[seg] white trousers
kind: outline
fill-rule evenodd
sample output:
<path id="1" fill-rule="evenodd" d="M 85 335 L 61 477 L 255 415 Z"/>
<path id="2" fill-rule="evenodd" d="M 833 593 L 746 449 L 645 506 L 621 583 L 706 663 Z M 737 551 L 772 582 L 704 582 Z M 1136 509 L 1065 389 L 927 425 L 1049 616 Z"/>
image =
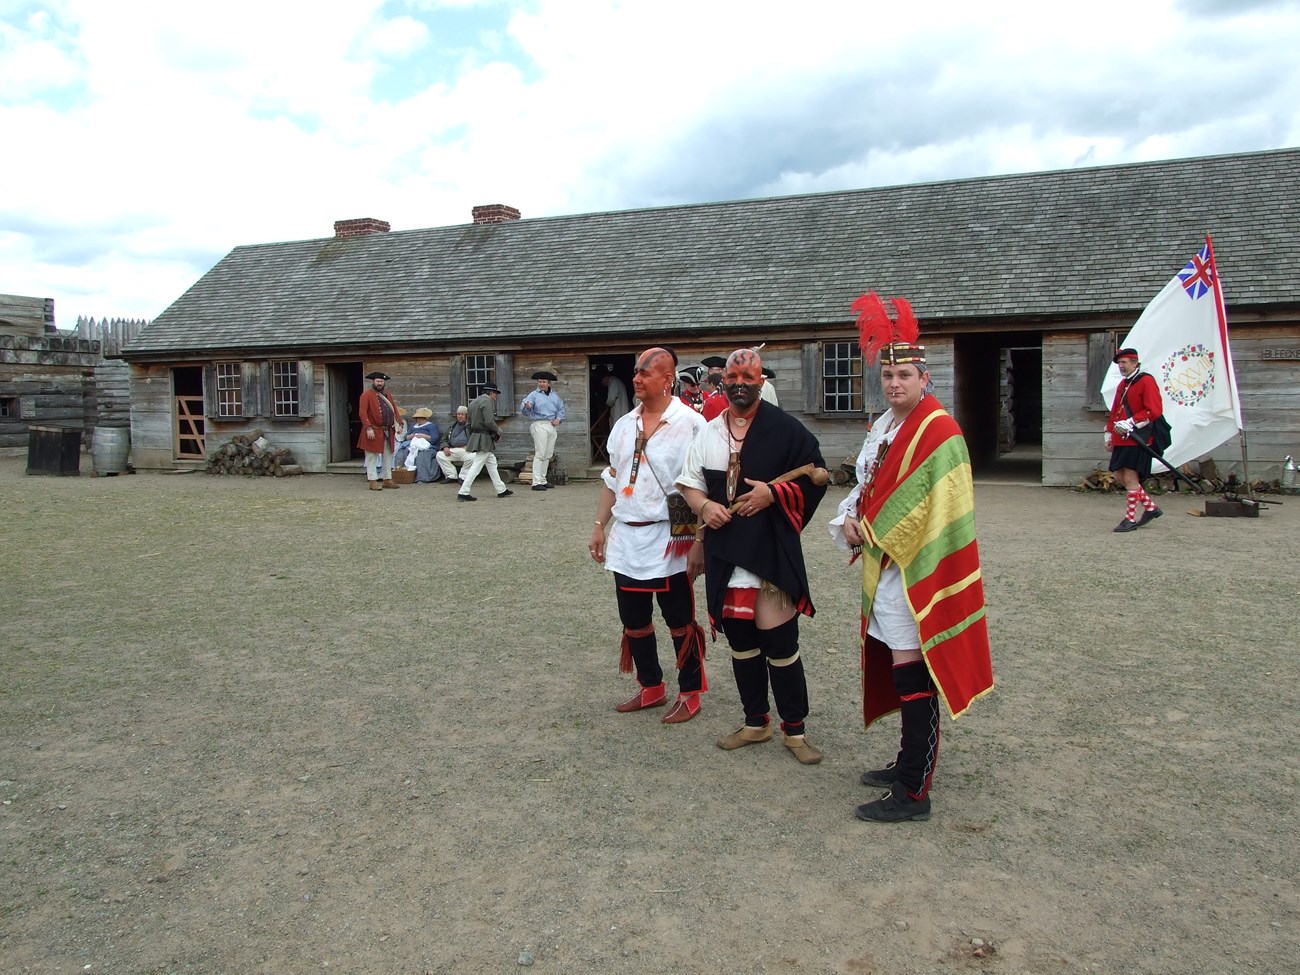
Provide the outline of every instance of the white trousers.
<path id="1" fill-rule="evenodd" d="M 550 420 L 532 422 L 530 429 L 535 449 L 532 467 L 532 484 L 537 485 L 547 483 L 547 473 L 550 462 L 553 457 L 558 434 L 558 427 L 554 426 Z"/>
<path id="2" fill-rule="evenodd" d="M 474 458 L 474 453 L 468 451 L 463 447 L 449 447 L 450 454 L 439 448 L 436 458 L 439 467 L 444 476 L 449 480 L 457 480 L 457 473 L 454 465 L 458 463 L 464 465 L 469 464 Z"/>
<path id="3" fill-rule="evenodd" d="M 388 480 L 392 478 L 393 460 L 393 451 L 386 441 L 382 452 L 365 451 L 365 469 L 368 480 Z"/>
<path id="4" fill-rule="evenodd" d="M 498 462 L 493 450 L 482 450 L 470 455 L 472 459 L 462 470 L 462 485 L 458 493 L 462 495 L 467 495 L 471 493 L 472 486 L 479 473 L 486 467 L 490 479 L 496 492 L 500 494 L 507 489 L 498 472 Z"/>

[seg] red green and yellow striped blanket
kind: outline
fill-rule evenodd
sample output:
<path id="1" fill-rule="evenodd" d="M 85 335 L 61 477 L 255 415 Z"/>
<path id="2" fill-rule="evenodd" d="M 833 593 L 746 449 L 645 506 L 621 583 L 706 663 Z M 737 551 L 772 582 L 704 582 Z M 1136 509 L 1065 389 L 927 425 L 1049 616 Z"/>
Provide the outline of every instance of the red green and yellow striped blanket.
<path id="1" fill-rule="evenodd" d="M 925 396 L 906 419 L 884 457 L 873 481 L 863 492 L 862 523 L 867 542 L 863 549 L 863 668 L 864 720 L 866 725 L 899 708 L 887 653 L 868 653 L 864 630 L 885 557 L 898 565 L 902 572 L 907 600 L 918 625 L 924 658 L 938 691 L 954 719 L 964 713 L 972 702 L 994 688 L 979 554 L 975 535 L 974 498 L 969 457 L 960 428 L 933 396 Z"/>

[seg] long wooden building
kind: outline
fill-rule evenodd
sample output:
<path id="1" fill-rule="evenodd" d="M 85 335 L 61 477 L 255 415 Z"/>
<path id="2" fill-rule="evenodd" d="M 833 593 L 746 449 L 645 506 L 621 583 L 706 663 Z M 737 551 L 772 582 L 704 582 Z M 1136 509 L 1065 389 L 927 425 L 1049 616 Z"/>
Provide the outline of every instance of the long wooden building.
<path id="1" fill-rule="evenodd" d="M 1100 433 L 1105 411 L 1097 391 L 1111 351 L 1150 300 L 1212 233 L 1225 292 L 1252 465 L 1276 464 L 1300 442 L 1296 365 L 1300 339 L 1300 149 L 1285 150 L 744 201 L 530 219 L 503 205 L 476 207 L 470 224 L 393 232 L 382 219 L 340 220 L 328 239 L 237 246 L 122 351 L 132 367 L 132 460 L 138 468 L 170 468 L 200 462 L 208 445 L 257 427 L 311 471 L 357 470 L 355 404 L 367 372 L 381 368 L 403 407 L 429 406 L 442 419 L 490 380 L 501 386 L 500 412 L 512 415 L 540 367 L 556 371 L 568 409 L 556 456 L 570 476 L 587 476 L 604 462 L 606 373 L 628 380 L 638 350 L 668 344 L 687 362 L 763 342 L 783 408 L 801 415 L 832 460 L 857 452 L 868 415 L 881 407 L 878 388 L 863 372 L 850 305 L 866 289 L 910 298 L 921 320 L 937 394 L 963 424 L 976 468 L 992 464 L 1016 444 L 1041 453 L 1041 483 L 1071 485 L 1104 461 Z M 504 461 L 523 460 L 531 449 L 525 422 L 509 418 L 499 450 Z M 1216 453 L 1229 462 L 1240 454 L 1232 442 Z"/>

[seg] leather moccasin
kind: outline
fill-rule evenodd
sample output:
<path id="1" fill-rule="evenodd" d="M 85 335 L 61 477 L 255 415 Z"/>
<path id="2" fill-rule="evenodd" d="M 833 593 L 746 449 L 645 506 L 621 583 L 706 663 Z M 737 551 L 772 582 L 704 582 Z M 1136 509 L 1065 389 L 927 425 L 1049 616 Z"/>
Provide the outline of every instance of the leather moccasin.
<path id="1" fill-rule="evenodd" d="M 770 723 L 761 727 L 755 727 L 746 725 L 734 732 L 724 737 L 717 742 L 719 748 L 726 750 L 734 750 L 745 746 L 769 741 L 774 734 Z"/>
<path id="2" fill-rule="evenodd" d="M 670 710 L 661 720 L 664 724 L 683 723 L 690 720 L 700 712 L 701 708 L 698 691 L 694 693 L 680 693 L 676 701 Z"/>
<path id="3" fill-rule="evenodd" d="M 801 764 L 811 765 L 819 763 L 823 760 L 823 754 L 806 740 L 806 735 L 784 735 L 784 744 Z"/>
<path id="4" fill-rule="evenodd" d="M 637 694 L 616 706 L 615 711 L 622 713 L 629 713 L 648 708 L 663 706 L 666 702 L 665 684 L 661 683 L 652 687 L 640 689 Z"/>

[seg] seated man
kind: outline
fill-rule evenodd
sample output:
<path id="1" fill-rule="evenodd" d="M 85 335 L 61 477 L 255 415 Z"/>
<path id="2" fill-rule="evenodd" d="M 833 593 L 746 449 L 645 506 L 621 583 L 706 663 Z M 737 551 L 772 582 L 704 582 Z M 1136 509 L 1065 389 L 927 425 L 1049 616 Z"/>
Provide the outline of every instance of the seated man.
<path id="1" fill-rule="evenodd" d="M 459 463 L 463 466 L 473 459 L 473 452 L 467 450 L 469 436 L 468 419 L 468 408 L 462 405 L 457 407 L 454 418 L 441 439 L 441 449 L 437 452 L 436 459 L 442 474 L 451 484 L 459 486 L 459 477 L 454 465 Z"/>

